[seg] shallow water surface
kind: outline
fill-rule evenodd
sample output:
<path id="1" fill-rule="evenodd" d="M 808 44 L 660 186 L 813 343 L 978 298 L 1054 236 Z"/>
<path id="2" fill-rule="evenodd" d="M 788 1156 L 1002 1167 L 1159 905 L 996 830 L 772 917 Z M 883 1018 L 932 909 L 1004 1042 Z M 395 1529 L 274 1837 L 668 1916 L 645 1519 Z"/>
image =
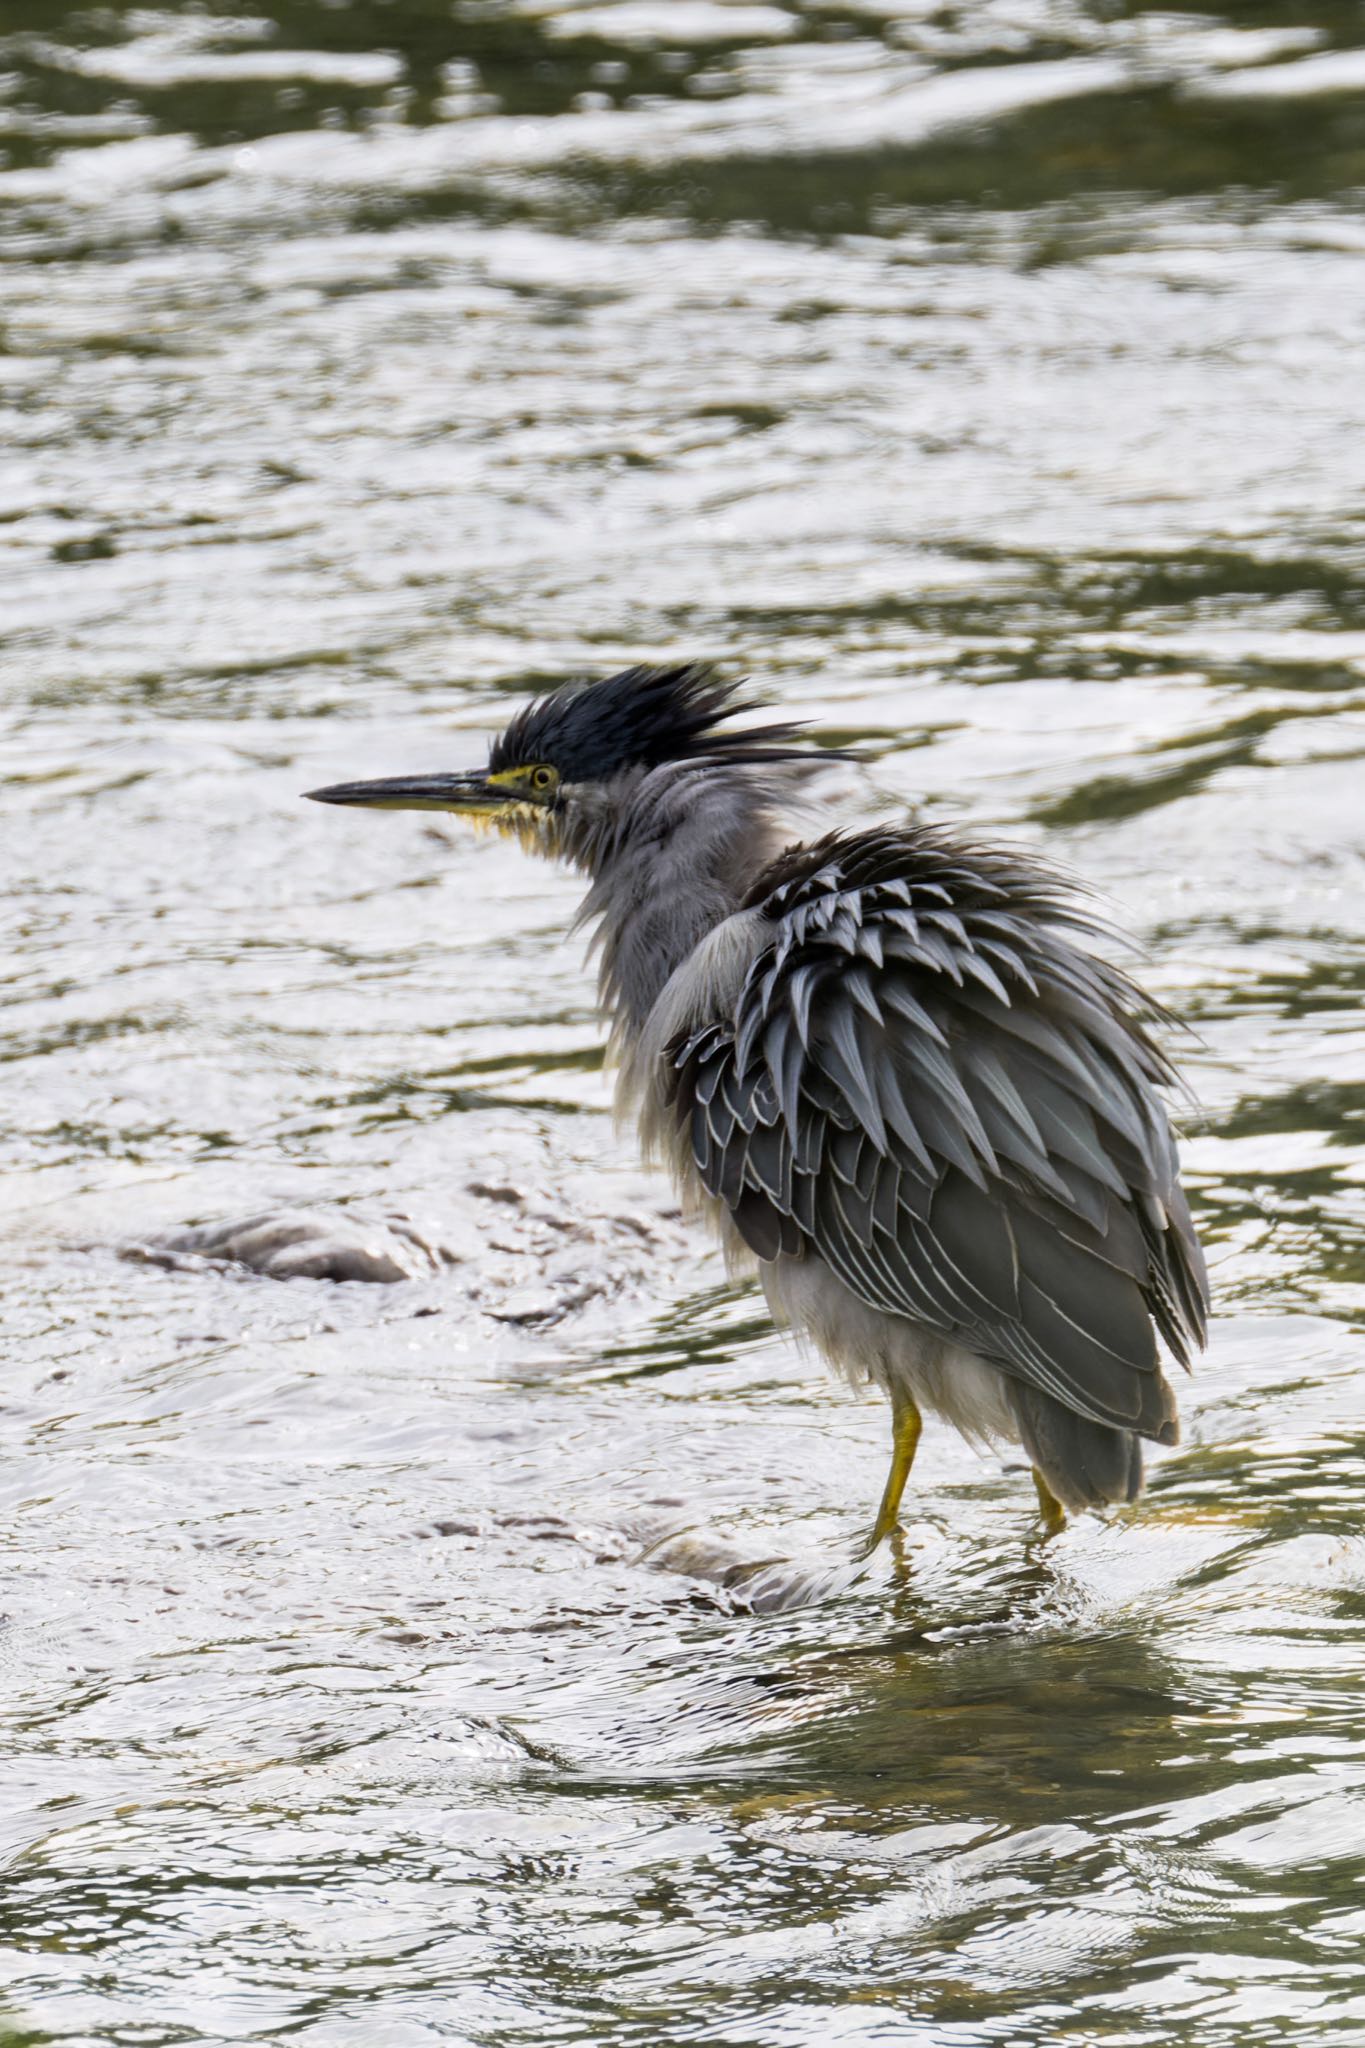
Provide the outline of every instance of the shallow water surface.
<path id="1" fill-rule="evenodd" d="M 7 1372 L 0 1407 L 0 2025 L 32 2043 L 652 2044 L 1365 2043 L 1365 1025 L 1365 226 L 1365 20 L 1328 0 L 1171 14 L 1087 4 L 427 4 L 69 8 L 59 0 L 0 0 L 0 720 L 7 768 L 0 1141 Z M 1027 1475 L 928 1433 L 901 1542 L 854 1585 L 842 1565 L 881 1488 L 887 1419 L 777 1337 L 615 1135 L 571 880 L 440 822 L 317 812 L 297 792 L 339 778 L 468 763 L 536 683 L 680 653 L 719 658 L 867 759 L 819 783 L 830 818 L 905 810 L 1048 846 L 1104 894 L 1144 946 L 1144 976 L 1191 1024 L 1185 1158 L 1219 1298 L 1215 1338 L 1142 1505 L 1039 1542 Z M 247 1273 L 216 1225 L 275 1213 L 276 1262 L 337 1241 L 409 1275 L 387 1285 Z"/>

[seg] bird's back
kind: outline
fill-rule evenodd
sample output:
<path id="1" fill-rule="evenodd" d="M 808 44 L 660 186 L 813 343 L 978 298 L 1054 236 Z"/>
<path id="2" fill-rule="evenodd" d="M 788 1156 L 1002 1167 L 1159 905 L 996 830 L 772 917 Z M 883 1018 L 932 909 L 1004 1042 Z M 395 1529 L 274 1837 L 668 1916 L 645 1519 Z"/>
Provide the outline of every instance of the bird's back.
<path id="1" fill-rule="evenodd" d="M 1179 1180 L 1175 1143 L 1160 1092 L 1175 1076 L 1150 1031 L 1161 1015 L 1126 976 L 1087 949 L 1098 928 L 1055 874 L 1013 851 L 967 846 L 941 830 L 878 828 L 787 850 L 758 877 L 744 906 L 677 972 L 647 1036 L 656 1102 L 676 1162 L 761 1262 L 819 1261 L 865 1308 L 938 1335 L 998 1368 L 1046 1419 L 1048 1405 L 1109 1430 L 1174 1442 L 1175 1404 L 1160 1369 L 1156 1334 L 1182 1364 L 1203 1341 L 1208 1298 L 1204 1265 Z"/>

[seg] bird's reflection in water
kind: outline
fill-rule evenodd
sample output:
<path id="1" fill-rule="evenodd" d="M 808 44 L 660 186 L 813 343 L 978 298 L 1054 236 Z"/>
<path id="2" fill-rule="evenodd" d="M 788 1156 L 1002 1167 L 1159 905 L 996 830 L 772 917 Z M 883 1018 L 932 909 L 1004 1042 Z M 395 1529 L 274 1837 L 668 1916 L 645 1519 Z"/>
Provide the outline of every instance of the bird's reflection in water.
<path id="1" fill-rule="evenodd" d="M 766 1617 L 728 1619 L 724 1656 L 663 1658 L 613 1727 L 604 1780 L 699 1779 L 745 1827 L 799 1832 L 811 1850 L 837 1850 L 845 1829 L 861 1855 L 980 1852 L 997 1864 L 1007 1837 L 1047 1827 L 1052 1834 L 1027 1852 L 1074 1851 L 1112 1818 L 1168 1797 L 1171 1759 L 1194 1765 L 1190 1735 L 1211 1705 L 1153 1641 L 1148 1627 L 1120 1614 L 1077 1631 L 1072 1591 L 1050 1545 L 993 1548 L 949 1587 L 920 1571 L 914 1530 L 891 1544 L 878 1565 L 877 1599 L 841 1598 L 840 1567 L 794 1558 L 755 1563 L 749 1585 L 766 1587 L 773 1603 Z M 729 1548 L 695 1531 L 665 1555 L 734 1579 L 738 1566 Z M 604 1783 L 603 1752 L 596 1745 L 585 1775 Z"/>

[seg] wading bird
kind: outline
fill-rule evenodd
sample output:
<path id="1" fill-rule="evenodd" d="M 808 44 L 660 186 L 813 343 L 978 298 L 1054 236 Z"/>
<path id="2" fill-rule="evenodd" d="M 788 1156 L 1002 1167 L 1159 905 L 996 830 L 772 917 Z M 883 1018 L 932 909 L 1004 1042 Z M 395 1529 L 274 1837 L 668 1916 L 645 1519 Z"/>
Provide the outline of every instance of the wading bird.
<path id="1" fill-rule="evenodd" d="M 1087 949 L 1099 929 L 1054 872 L 1018 852 L 913 823 L 831 833 L 808 844 L 784 844 L 782 810 L 815 759 L 789 723 L 733 727 L 738 687 L 692 665 L 641 669 L 553 691 L 517 713 L 480 770 L 338 785 L 310 793 L 327 804 L 457 812 L 515 834 L 528 849 L 575 866 L 589 879 L 581 920 L 598 924 L 601 993 L 621 1061 L 620 1102 L 637 1114 L 647 1152 L 665 1157 L 685 1198 L 710 1217 L 732 1261 L 754 1261 L 770 1307 L 854 1383 L 875 1382 L 892 1404 L 894 1456 L 866 1552 L 893 1529 L 926 1409 L 975 1440 L 1019 1442 L 1032 1465 L 1044 1519 L 1138 1496 L 1144 1439 L 1173 1445 L 1178 1421 L 1156 1337 L 1183 1366 L 1204 1339 L 1209 1292 L 1160 1091 L 1176 1077 L 1151 1033 L 1164 1014 L 1126 976 Z"/>

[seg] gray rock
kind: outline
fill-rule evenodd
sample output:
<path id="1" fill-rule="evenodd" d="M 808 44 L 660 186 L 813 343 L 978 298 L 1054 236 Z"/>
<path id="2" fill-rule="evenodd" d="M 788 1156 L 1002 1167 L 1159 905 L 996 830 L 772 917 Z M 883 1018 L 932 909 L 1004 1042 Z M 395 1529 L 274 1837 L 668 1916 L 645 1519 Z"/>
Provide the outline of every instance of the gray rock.
<path id="1" fill-rule="evenodd" d="M 376 1217 L 342 1207 L 269 1211 L 239 1219 L 221 1219 L 121 1246 L 121 1256 L 172 1270 L 245 1270 L 273 1279 L 303 1278 L 388 1284 L 433 1276 L 460 1261 L 460 1254 L 400 1212 Z"/>

